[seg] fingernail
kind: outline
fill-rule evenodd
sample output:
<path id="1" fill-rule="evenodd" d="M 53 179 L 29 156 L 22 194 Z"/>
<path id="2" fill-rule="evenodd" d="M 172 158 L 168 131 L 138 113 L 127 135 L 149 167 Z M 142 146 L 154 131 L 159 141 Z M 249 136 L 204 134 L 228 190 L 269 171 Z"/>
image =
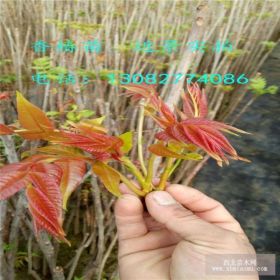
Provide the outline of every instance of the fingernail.
<path id="1" fill-rule="evenodd" d="M 157 191 L 153 193 L 153 198 L 156 202 L 158 204 L 162 206 L 171 205 L 176 204 L 177 202 L 171 195 L 166 192 L 161 191 Z"/>

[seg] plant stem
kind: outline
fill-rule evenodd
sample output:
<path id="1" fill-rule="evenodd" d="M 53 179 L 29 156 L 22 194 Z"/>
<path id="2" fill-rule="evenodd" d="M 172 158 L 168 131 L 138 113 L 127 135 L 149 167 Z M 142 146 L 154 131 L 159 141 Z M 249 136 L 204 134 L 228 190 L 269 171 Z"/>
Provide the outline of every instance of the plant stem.
<path id="1" fill-rule="evenodd" d="M 149 191 L 153 189 L 152 181 L 153 177 L 154 162 L 156 158 L 156 155 L 155 154 L 151 154 L 148 162 L 148 168 L 144 190 L 145 191 Z"/>
<path id="2" fill-rule="evenodd" d="M 140 107 L 138 123 L 138 132 L 137 137 L 138 153 L 138 157 L 141 167 L 142 170 L 145 176 L 147 175 L 147 170 L 144 163 L 142 141 L 143 133 L 144 115 L 144 106 L 146 106 L 142 103 L 140 103 Z"/>
<path id="3" fill-rule="evenodd" d="M 122 159 L 121 159 L 125 166 L 126 167 L 128 168 L 130 172 L 134 175 L 142 187 L 143 186 L 145 185 L 145 179 L 142 174 L 139 170 L 133 163 L 130 159 L 126 157 L 122 157 Z"/>
<path id="4" fill-rule="evenodd" d="M 182 161 L 182 159 L 177 159 L 175 163 L 170 171 L 170 174 L 169 172 L 168 177 L 170 177 L 176 169 L 178 167 Z"/>
<path id="5" fill-rule="evenodd" d="M 140 196 L 145 196 L 145 192 L 144 192 L 136 187 L 132 182 L 123 175 L 120 173 L 119 172 L 122 181 L 125 183 L 127 187 L 135 193 Z"/>
<path id="6" fill-rule="evenodd" d="M 168 179 L 172 169 L 173 169 L 173 163 L 174 159 L 172 158 L 168 158 L 166 161 L 166 165 L 164 170 L 161 176 L 159 185 L 158 185 L 157 189 L 160 190 L 164 190 L 167 180 Z"/>

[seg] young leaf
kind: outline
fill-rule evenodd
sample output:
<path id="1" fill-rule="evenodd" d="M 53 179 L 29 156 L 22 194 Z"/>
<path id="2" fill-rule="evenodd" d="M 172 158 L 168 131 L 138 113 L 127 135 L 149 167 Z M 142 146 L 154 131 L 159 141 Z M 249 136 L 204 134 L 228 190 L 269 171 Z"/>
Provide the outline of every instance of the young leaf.
<path id="1" fill-rule="evenodd" d="M 121 146 L 121 150 L 123 153 L 127 153 L 131 150 L 132 146 L 133 136 L 133 132 L 131 131 L 124 133 L 118 136 L 118 138 L 120 138 L 123 142 L 124 143 L 122 147 Z"/>
<path id="2" fill-rule="evenodd" d="M 60 184 L 62 176 L 62 172 L 61 168 L 57 165 L 43 162 L 40 162 L 33 165 L 29 173 L 29 180 L 33 185 L 41 190 L 48 198 L 54 205 L 59 222 L 62 224 L 62 196 L 60 190 Z"/>
<path id="3" fill-rule="evenodd" d="M 181 154 L 171 150 L 167 147 L 161 142 L 160 143 L 154 144 L 149 147 L 149 151 L 159 156 L 166 157 L 181 159 L 188 160 L 201 160 L 202 158 L 202 156 L 198 154 L 195 153 Z"/>
<path id="4" fill-rule="evenodd" d="M 68 120 L 75 122 L 75 121 L 79 121 L 80 118 L 79 117 L 76 112 L 71 111 L 69 112 L 68 112 L 66 116 Z"/>
<path id="5" fill-rule="evenodd" d="M 120 176 L 118 172 L 113 168 L 101 162 L 96 162 L 92 167 L 93 172 L 96 174 L 107 189 L 109 191 L 116 196 L 120 196 L 121 194 L 120 190 L 119 189 L 120 180 Z"/>
<path id="6" fill-rule="evenodd" d="M 93 125 L 97 125 L 101 126 L 106 117 L 104 116 L 101 117 L 93 119 L 87 120 L 85 121 Z"/>
<path id="7" fill-rule="evenodd" d="M 79 112 L 79 115 L 84 118 L 88 118 L 92 116 L 93 114 L 94 116 L 94 112 L 91 110 L 83 110 Z"/>
<path id="8" fill-rule="evenodd" d="M 48 197 L 40 188 L 35 188 L 30 184 L 26 190 L 26 194 L 28 201 L 30 211 L 34 220 L 35 225 L 37 230 L 44 229 L 54 236 L 60 240 L 65 242 L 69 244 L 69 243 L 65 238 L 65 234 L 62 228 L 61 222 L 57 214 L 57 210 L 55 205 Z"/>
<path id="9" fill-rule="evenodd" d="M 51 161 L 56 160 L 44 155 L 36 155 L 29 158 L 20 163 L 11 164 L 4 167 L 0 169 L 0 199 L 5 199 L 11 196 L 21 189 L 25 187 L 29 183 L 27 182 L 31 182 L 36 186 L 45 188 L 46 193 L 52 189 L 59 188 L 60 181 L 62 176 L 60 167 L 53 164 L 47 163 L 42 161 Z M 55 195 L 53 195 L 54 199 L 58 198 L 59 193 Z M 61 208 L 61 203 L 57 204 L 57 209 Z"/>
<path id="10" fill-rule="evenodd" d="M 61 179 L 60 189 L 62 194 L 63 200 L 63 209 L 66 210 L 67 202 L 71 194 L 72 194 L 82 181 L 83 178 L 86 172 L 86 165 L 84 161 L 78 160 L 71 160 L 67 159 L 65 160 L 60 160 L 56 161 L 56 165 L 60 166 L 63 172 L 62 181 Z"/>
<path id="11" fill-rule="evenodd" d="M 46 113 L 46 116 L 51 117 L 59 116 L 60 114 L 60 112 L 56 111 L 50 111 Z"/>
<path id="12" fill-rule="evenodd" d="M 49 145 L 44 147 L 39 148 L 35 149 L 40 152 L 52 155 L 56 155 L 61 157 L 65 157 L 75 159 L 90 159 L 87 157 L 81 152 L 77 148 L 67 147 L 60 145 Z"/>
<path id="13" fill-rule="evenodd" d="M 168 143 L 168 149 L 173 151 L 178 152 L 182 151 L 182 149 L 185 150 L 193 152 L 197 150 L 197 147 L 196 146 L 192 144 L 188 144 L 174 141 L 170 140 Z"/>
<path id="14" fill-rule="evenodd" d="M 41 154 L 37 154 L 33 155 L 25 159 L 23 162 L 28 163 L 26 162 L 31 163 L 45 162 L 50 163 L 56 160 L 57 158 L 57 157 L 53 155 L 53 156 Z"/>
<path id="15" fill-rule="evenodd" d="M 20 92 L 17 92 L 17 101 L 18 115 L 19 121 L 22 127 L 27 130 L 25 134 L 23 130 L 23 135 L 24 135 L 26 139 L 37 139 L 43 136 L 54 129 L 54 127 L 52 123 L 48 118 L 44 112 L 36 106 L 27 101 Z M 19 131 L 19 135 L 20 133 L 22 131 Z"/>
<path id="16" fill-rule="evenodd" d="M 155 87 L 152 85 L 143 84 L 143 85 L 127 84 L 129 85 L 123 85 L 122 87 L 126 89 L 127 91 L 126 93 L 129 95 L 133 95 L 135 101 L 136 100 L 143 98 L 150 98 L 152 94 L 153 95 L 157 95 L 159 94 L 155 91 Z"/>
<path id="17" fill-rule="evenodd" d="M 8 135 L 13 134 L 13 130 L 7 126 L 3 124 L 0 124 L 0 135 Z"/>
<path id="18" fill-rule="evenodd" d="M 97 119 L 93 120 L 85 120 L 78 122 L 80 123 L 76 123 L 69 121 L 66 122 L 72 126 L 72 127 L 76 128 L 82 132 L 84 134 L 86 134 L 92 132 L 102 133 L 102 134 L 107 132 L 106 128 L 102 127 L 103 126 L 96 121 Z"/>
<path id="19" fill-rule="evenodd" d="M 123 143 L 122 140 L 114 136 L 98 133 L 91 131 L 91 129 L 84 131 L 84 128 L 76 127 L 81 129 L 83 134 L 73 133 L 67 132 L 63 132 L 64 138 L 51 140 L 53 143 L 62 144 L 66 146 L 75 147 L 79 148 L 85 151 L 94 155 L 95 159 L 101 160 L 105 160 L 113 157 L 118 159 L 120 155 L 120 149 Z"/>
<path id="20" fill-rule="evenodd" d="M 8 198 L 13 195 L 21 189 L 25 187 L 27 183 L 26 178 L 26 172 L 24 171 L 16 171 L 18 172 L 9 173 L 3 176 L 1 176 L 0 181 L 0 200 L 3 200 Z"/>
<path id="21" fill-rule="evenodd" d="M 0 92 L 0 102 L 2 100 L 6 100 L 10 98 L 10 94 L 7 92 Z"/>
<path id="22" fill-rule="evenodd" d="M 15 163 L 2 167 L 0 170 L 0 200 L 3 200 L 8 198 L 23 188 L 26 187 L 27 183 L 26 177 L 29 169 L 31 165 L 31 163 Z"/>

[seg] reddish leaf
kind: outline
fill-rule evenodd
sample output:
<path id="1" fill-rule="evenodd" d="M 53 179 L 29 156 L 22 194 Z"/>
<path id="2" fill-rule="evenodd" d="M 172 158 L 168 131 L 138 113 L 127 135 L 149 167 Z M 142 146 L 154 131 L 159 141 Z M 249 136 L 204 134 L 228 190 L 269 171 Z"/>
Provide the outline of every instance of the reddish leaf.
<path id="1" fill-rule="evenodd" d="M 0 135 L 9 135 L 14 133 L 12 129 L 7 126 L 3 124 L 0 124 Z"/>
<path id="2" fill-rule="evenodd" d="M 31 164 L 25 163 L 14 163 L 16 164 L 12 164 L 2 167 L 0 170 L 0 199 L 3 200 L 8 198 L 13 195 L 21 189 L 27 186 L 27 175 L 28 171 L 30 168 Z"/>
<path id="3" fill-rule="evenodd" d="M 69 244 L 69 243 L 65 238 L 65 234 L 62 228 L 61 222 L 57 214 L 56 206 L 42 190 L 42 188 L 36 188 L 31 185 L 29 185 L 26 190 L 27 200 L 28 198 L 29 208 L 31 213 L 33 217 L 35 226 L 37 230 L 44 229 L 54 236 L 60 240 L 65 242 Z"/>
<path id="4" fill-rule="evenodd" d="M 23 160 L 22 162 L 29 163 L 46 162 L 51 162 L 55 160 L 56 158 L 55 156 L 51 155 L 52 156 L 48 155 L 40 154 L 37 154 L 33 155 Z"/>
<path id="5" fill-rule="evenodd" d="M 204 90 L 200 90 L 200 89 L 197 83 L 196 83 L 192 85 L 188 85 L 188 93 L 182 95 L 183 103 L 183 111 L 187 118 L 191 118 L 196 117 L 205 118 L 207 115 L 208 110 L 207 105 L 207 99 Z"/>
<path id="6" fill-rule="evenodd" d="M 70 196 L 77 187 L 78 187 L 82 180 L 86 172 L 86 165 L 84 161 L 78 160 L 71 160 L 67 159 L 65 160 L 60 160 L 56 161 L 56 165 L 60 166 L 63 172 L 62 181 L 61 179 L 60 189 L 62 194 L 63 200 L 63 207 L 66 211 L 67 202 Z"/>
<path id="7" fill-rule="evenodd" d="M 158 94 L 155 89 L 155 86 L 151 85 L 143 84 L 139 85 L 133 84 L 129 84 L 127 85 L 123 85 L 124 88 L 127 89 L 126 94 L 131 95 L 133 100 L 136 101 L 142 98 L 149 99 L 154 97 L 151 96 L 158 96 Z"/>
<path id="8" fill-rule="evenodd" d="M 10 94 L 7 92 L 1 92 L 0 95 L 0 100 L 6 100 L 10 98 Z"/>
<path id="9" fill-rule="evenodd" d="M 48 136 L 50 136 L 45 132 L 47 131 L 39 130 L 34 130 L 18 129 L 20 130 L 15 130 L 15 133 L 24 138 L 24 139 L 31 140 L 42 139 L 46 139 L 46 141 Z"/>
<path id="10" fill-rule="evenodd" d="M 60 167 L 54 164 L 44 163 L 38 163 L 32 167 L 29 173 L 30 182 L 36 187 L 40 189 L 49 199 L 55 207 L 59 221 L 62 223 L 62 197 L 60 189 L 60 184 L 62 176 L 62 171 Z"/>
<path id="11" fill-rule="evenodd" d="M 0 180 L 0 200 L 3 200 L 8 198 L 13 195 L 21 189 L 25 187 L 27 183 L 26 178 L 26 172 L 24 171 L 14 172 L 1 177 Z"/>
<path id="12" fill-rule="evenodd" d="M 17 163 L 9 164 L 1 168 L 0 169 L 0 175 L 1 177 L 4 176 L 9 173 L 20 171 L 24 171 L 29 167 L 32 165 L 29 163 L 23 162 L 19 162 L 21 163 Z"/>
<path id="13" fill-rule="evenodd" d="M 77 133 L 63 132 L 65 139 L 61 140 L 54 140 L 51 142 L 67 145 L 65 146 L 75 147 L 79 148 L 87 152 L 92 154 L 96 159 L 101 160 L 106 160 L 112 157 L 118 159 L 121 155 L 121 148 L 123 144 L 123 141 L 117 137 L 88 131 L 86 135 L 78 134 Z"/>
<path id="14" fill-rule="evenodd" d="M 107 132 L 107 129 L 102 126 L 102 123 L 105 118 L 104 116 L 99 118 L 87 120 L 83 120 L 78 123 L 74 123 L 69 121 L 67 122 L 73 127 L 77 129 L 85 135 L 89 132 L 89 133 L 92 132 L 104 134 Z"/>
<path id="15" fill-rule="evenodd" d="M 163 102 L 161 102 L 160 104 L 159 111 L 159 112 L 162 118 L 163 116 L 169 124 L 175 123 L 177 120 L 175 115 L 174 114 L 167 105 Z"/>
<path id="16" fill-rule="evenodd" d="M 249 161 L 246 159 L 239 157 L 234 149 L 226 138 L 222 133 L 223 132 L 234 134 L 239 133 L 244 133 L 244 131 L 238 129 L 220 122 L 206 119 L 207 113 L 207 100 L 205 92 L 199 88 L 198 84 L 194 84 L 188 87 L 188 92 L 182 95 L 183 103 L 183 112 L 176 108 L 177 114 L 175 115 L 161 99 L 156 93 L 149 99 L 149 91 L 144 87 L 139 86 L 135 87 L 125 86 L 137 98 L 145 98 L 147 103 L 146 108 L 146 113 L 156 121 L 156 123 L 164 130 L 157 133 L 156 138 L 167 143 L 171 140 L 186 144 L 193 144 L 207 152 L 210 156 L 217 160 L 217 162 L 220 166 L 224 162 L 228 164 L 228 157 L 238 160 Z M 159 155 L 173 157 L 171 153 L 163 146 L 161 151 L 159 145 L 149 147 L 151 151 Z"/>
<path id="17" fill-rule="evenodd" d="M 48 146 L 42 147 L 37 149 L 37 151 L 48 154 L 49 156 L 51 155 L 58 156 L 61 158 L 73 159 L 89 161 L 89 162 L 93 161 L 93 159 L 84 155 L 82 151 L 81 151 L 77 148 L 70 147 L 66 147 L 61 145 L 50 145 Z"/>

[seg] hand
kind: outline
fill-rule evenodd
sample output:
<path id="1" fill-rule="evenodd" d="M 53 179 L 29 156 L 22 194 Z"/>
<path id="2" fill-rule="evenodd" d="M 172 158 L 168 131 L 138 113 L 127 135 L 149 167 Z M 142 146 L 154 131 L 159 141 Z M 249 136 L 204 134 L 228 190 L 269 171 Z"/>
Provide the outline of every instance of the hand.
<path id="1" fill-rule="evenodd" d="M 184 280 L 220 279 L 251 280 L 259 279 L 257 274 L 247 276 L 228 274 L 215 275 L 206 273 L 206 263 L 205 256 L 213 254 L 248 254 L 255 255 L 254 249 L 239 224 L 224 207 L 221 203 L 192 188 L 179 185 L 170 185 L 163 191 L 155 191 L 148 194 L 145 199 L 148 212 L 144 212 L 141 200 L 132 194 L 124 194 L 117 201 L 115 207 L 115 213 L 119 242 L 119 252 L 118 257 L 120 276 L 120 280 L 143 280 L 156 279 L 163 280 L 167 279 Z"/>

